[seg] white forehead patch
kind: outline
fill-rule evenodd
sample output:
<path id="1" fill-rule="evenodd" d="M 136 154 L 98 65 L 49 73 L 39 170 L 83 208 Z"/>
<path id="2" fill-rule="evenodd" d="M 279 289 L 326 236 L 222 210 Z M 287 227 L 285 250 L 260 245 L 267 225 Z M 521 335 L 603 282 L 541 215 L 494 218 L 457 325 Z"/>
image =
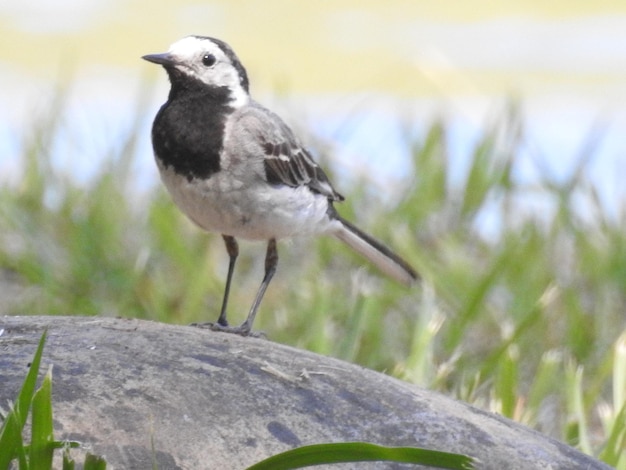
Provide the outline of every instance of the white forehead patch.
<path id="1" fill-rule="evenodd" d="M 219 46 L 210 40 L 193 36 L 188 36 L 176 42 L 171 45 L 168 52 L 182 61 L 188 60 L 192 60 L 196 58 L 200 58 L 207 53 L 213 54 L 219 61 L 225 61 L 230 62 Z"/>
<path id="2" fill-rule="evenodd" d="M 195 78 L 211 86 L 228 87 L 231 92 L 231 105 L 237 107 L 247 104 L 249 100 L 248 92 L 242 87 L 238 70 L 233 65 L 230 59 L 218 44 L 207 38 L 202 38 L 194 36 L 188 36 L 172 44 L 167 52 L 174 57 L 177 63 L 176 67 L 188 76 Z M 216 63 L 210 67 L 204 65 L 202 59 L 207 54 L 213 55 L 216 59 Z"/>

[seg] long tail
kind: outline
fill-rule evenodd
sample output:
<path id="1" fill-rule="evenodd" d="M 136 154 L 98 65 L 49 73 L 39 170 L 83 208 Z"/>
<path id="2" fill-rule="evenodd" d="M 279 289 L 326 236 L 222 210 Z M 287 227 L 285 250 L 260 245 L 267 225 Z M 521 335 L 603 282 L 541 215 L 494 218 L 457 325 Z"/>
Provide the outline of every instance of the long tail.
<path id="1" fill-rule="evenodd" d="M 341 223 L 341 227 L 333 234 L 373 263 L 383 272 L 404 285 L 409 286 L 413 284 L 418 278 L 416 271 L 404 260 L 380 242 L 341 217 L 337 213 L 333 211 L 332 217 Z"/>

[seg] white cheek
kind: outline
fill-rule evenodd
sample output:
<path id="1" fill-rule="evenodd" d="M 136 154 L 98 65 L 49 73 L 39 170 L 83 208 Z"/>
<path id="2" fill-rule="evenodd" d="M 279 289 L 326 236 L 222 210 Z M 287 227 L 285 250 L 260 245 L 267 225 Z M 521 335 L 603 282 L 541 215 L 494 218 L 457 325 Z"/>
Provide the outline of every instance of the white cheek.
<path id="1" fill-rule="evenodd" d="M 231 104 L 234 108 L 238 108 L 243 106 L 247 104 L 251 100 L 248 94 L 239 84 L 234 90 L 232 98 Z"/>
<path id="2" fill-rule="evenodd" d="M 238 81 L 236 76 L 233 73 L 233 69 L 227 64 L 220 62 L 215 67 L 213 71 L 207 71 L 207 74 L 211 74 L 214 79 L 215 84 L 219 86 L 226 86 L 230 88 L 234 88 L 237 84 Z"/>
<path id="3" fill-rule="evenodd" d="M 220 63 L 213 69 L 205 69 L 200 76 L 202 81 L 210 85 L 229 88 L 232 92 L 231 106 L 236 108 L 244 105 L 248 103 L 249 97 L 247 93 L 242 87 L 240 82 L 240 78 L 233 67 L 225 63 Z"/>

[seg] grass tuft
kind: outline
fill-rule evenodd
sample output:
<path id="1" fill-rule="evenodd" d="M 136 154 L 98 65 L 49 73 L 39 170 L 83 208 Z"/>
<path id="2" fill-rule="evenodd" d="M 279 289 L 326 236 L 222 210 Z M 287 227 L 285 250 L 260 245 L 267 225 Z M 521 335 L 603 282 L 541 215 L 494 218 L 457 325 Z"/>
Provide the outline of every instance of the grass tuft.
<path id="1" fill-rule="evenodd" d="M 53 468 L 54 450 L 63 449 L 63 470 L 71 470 L 76 466 L 70 455 L 69 449 L 80 447 L 80 443 L 73 441 L 58 441 L 54 439 L 53 426 L 52 397 L 52 367 L 49 368 L 39 389 L 35 389 L 47 332 L 43 332 L 41 338 L 25 379 L 15 402 L 8 413 L 3 419 L 0 428 L 0 469 L 14 468 L 11 463 L 17 461 L 17 469 L 22 470 L 48 470 Z M 83 466 L 84 470 L 106 470 L 106 464 L 104 459 L 87 453 Z M 25 444 L 22 437 L 29 413 L 31 417 L 30 423 L 31 433 L 30 444 Z"/>

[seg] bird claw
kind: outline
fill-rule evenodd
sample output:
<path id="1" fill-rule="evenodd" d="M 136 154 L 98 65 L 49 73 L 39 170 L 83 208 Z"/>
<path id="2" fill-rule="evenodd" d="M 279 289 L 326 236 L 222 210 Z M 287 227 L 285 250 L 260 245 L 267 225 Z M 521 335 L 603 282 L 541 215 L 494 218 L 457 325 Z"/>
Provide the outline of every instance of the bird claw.
<path id="1" fill-rule="evenodd" d="M 235 334 L 246 337 L 266 338 L 265 332 L 252 331 L 245 323 L 238 326 L 222 325 L 218 323 L 210 322 L 205 322 L 203 323 L 191 323 L 190 326 L 191 326 L 203 329 L 209 329 L 213 331 L 223 332 L 228 333 Z"/>

